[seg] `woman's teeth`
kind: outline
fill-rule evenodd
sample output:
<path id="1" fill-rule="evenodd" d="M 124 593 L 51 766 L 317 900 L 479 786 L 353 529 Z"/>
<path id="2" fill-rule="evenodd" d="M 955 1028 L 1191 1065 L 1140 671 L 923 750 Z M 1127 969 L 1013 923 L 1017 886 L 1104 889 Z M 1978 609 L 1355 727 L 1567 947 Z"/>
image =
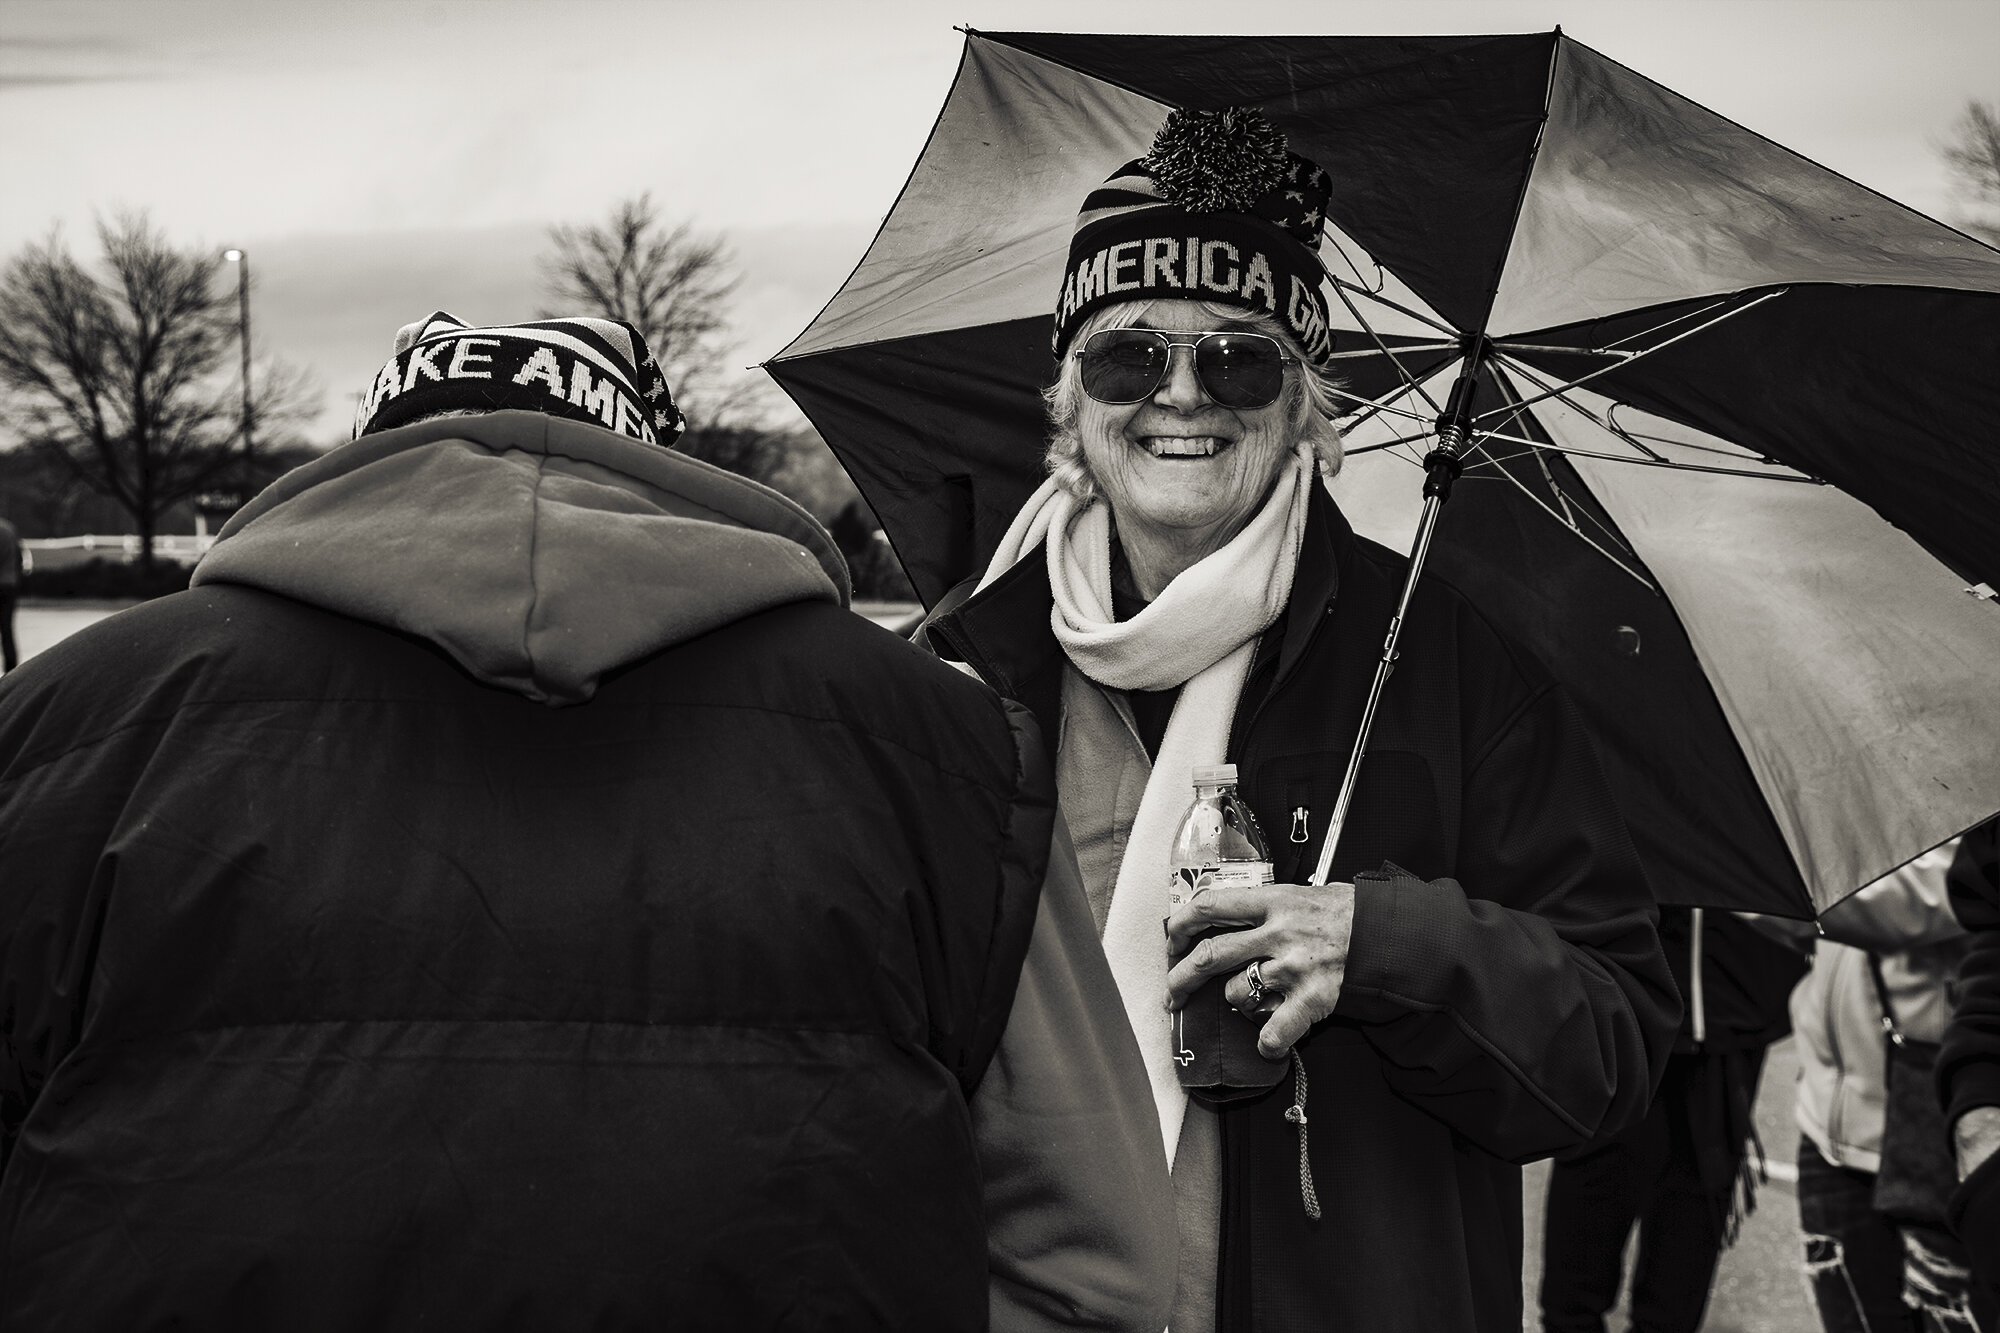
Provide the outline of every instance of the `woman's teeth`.
<path id="1" fill-rule="evenodd" d="M 1219 438 L 1211 436 L 1179 437 L 1155 436 L 1144 439 L 1145 446 L 1154 457 L 1205 457 L 1215 455 L 1224 445 Z"/>

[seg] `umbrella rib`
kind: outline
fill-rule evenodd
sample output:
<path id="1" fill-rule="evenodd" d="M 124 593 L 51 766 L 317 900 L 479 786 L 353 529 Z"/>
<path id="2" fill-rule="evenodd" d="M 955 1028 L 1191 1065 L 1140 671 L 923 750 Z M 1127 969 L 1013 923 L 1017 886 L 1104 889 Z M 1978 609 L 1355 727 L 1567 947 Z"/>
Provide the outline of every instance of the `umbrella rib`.
<path id="1" fill-rule="evenodd" d="M 1539 465 L 1551 491 L 1563 506 L 1565 517 L 1561 520 L 1580 536 L 1584 536 L 1567 496 L 1546 465 L 1544 452 L 1563 452 L 1538 445 L 1531 446 L 1507 455 L 1497 455 L 1488 450 L 1481 450 L 1488 460 L 1496 464 L 1495 470 L 1506 474 L 1506 469 L 1497 465 L 1532 456 Z M 1636 554 L 1615 529 L 1599 521 L 1587 511 L 1583 511 L 1583 517 L 1588 520 L 1612 543 L 1637 560 Z M 1467 473 L 1468 477 L 1481 477 L 1484 473 Z"/>
<path id="2" fill-rule="evenodd" d="M 1405 352 L 1418 352 L 1456 350 L 1460 345 L 1456 342 L 1408 344 L 1399 350 Z M 1330 353 L 1327 359 L 1331 360 L 1344 359 L 1352 359 L 1382 354 L 1374 349 L 1360 349 L 1351 351 Z"/>
<path id="3" fill-rule="evenodd" d="M 1815 485 L 1827 485 L 1823 479 L 1794 474 L 1762 473 L 1741 469 L 1682 463 L 1667 459 L 1636 458 L 1557 445 L 1540 445 L 1536 447 L 1572 457 L 1586 458 L 1643 467 L 1654 467 L 1684 472 L 1739 477 L 1747 479 Z"/>
<path id="4" fill-rule="evenodd" d="M 1726 298 L 1677 315 L 1649 328 L 1632 332 L 1614 343 L 1598 347 L 1584 347 L 1514 342 L 1496 342 L 1495 346 L 1512 351 L 1524 351 L 1557 354 L 1606 356 L 1628 360 L 1641 354 L 1620 349 L 1619 344 L 1631 342 L 1692 319 L 1727 305 Z"/>
<path id="5" fill-rule="evenodd" d="M 1673 470 L 1764 480 L 1826 485 L 1823 479 L 1800 473 L 1779 462 L 1772 465 L 1787 468 L 1785 473 L 1758 471 L 1679 462 L 1661 455 L 1618 424 L 1570 398 L 1562 387 L 1529 401 L 1539 401 L 1552 396 L 1608 433 L 1629 443 L 1644 456 L 1638 458 L 1546 442 L 1520 441 L 1538 449 L 1546 449 L 1566 455 L 1639 466 L 1661 467 Z M 1546 384 L 1530 367 L 1509 362 L 1508 368 L 1540 386 Z M 1682 446 L 1729 457 L 1726 451 L 1688 443 Z M 1667 443 L 1682 445 L 1681 441 L 1663 440 Z M 1515 438 L 1493 433 L 1495 438 Z"/>
<path id="6" fill-rule="evenodd" d="M 1633 354 L 1629 358 L 1590 372 L 1557 388 L 1523 400 L 1509 408 L 1494 409 L 1474 417 L 1475 422 L 1504 411 L 1513 411 L 1550 397 L 1557 397 L 1565 390 L 1577 387 L 1605 374 L 1649 356 L 1785 293 L 1787 289 L 1779 289 L 1764 294 L 1699 325 Z"/>
<path id="7" fill-rule="evenodd" d="M 1489 440 L 1497 440 L 1523 446 L 1528 449 L 1541 449 L 1554 447 L 1543 441 L 1499 431 L 1481 432 L 1479 438 L 1482 443 Z M 1514 457 L 1519 455 L 1508 455 Z"/>
<path id="8" fill-rule="evenodd" d="M 1368 287 L 1359 265 L 1334 236 L 1329 234 L 1325 239 L 1341 257 L 1355 277 L 1357 290 L 1371 296 L 1376 295 L 1381 289 Z M 1382 282 L 1386 287 L 1386 271 L 1371 255 L 1370 260 Z M 1326 273 L 1329 280 L 1337 284 L 1343 284 L 1347 281 L 1337 277 L 1328 270 L 1322 260 L 1322 268 Z"/>
<path id="9" fill-rule="evenodd" d="M 1695 309 L 1685 311 L 1646 329 L 1635 331 L 1601 349 L 1607 354 L 1616 354 L 1621 344 L 1629 343 L 1690 320 L 1697 319 L 1711 311 L 1728 306 L 1728 297 L 1723 297 Z"/>
<path id="10" fill-rule="evenodd" d="M 1407 388 L 1414 390 L 1435 412 L 1440 410 L 1421 385 L 1388 347 L 1368 322 L 1361 314 L 1340 283 L 1336 282 L 1335 289 L 1350 314 L 1368 335 L 1382 354 L 1388 358 Z"/>
<path id="11" fill-rule="evenodd" d="M 1398 437 L 1352 448 L 1343 448 L 1343 455 L 1351 457 L 1379 451 L 1417 442 L 1428 438 L 1431 433 L 1427 431 L 1419 434 Z"/>
<path id="12" fill-rule="evenodd" d="M 1423 414 L 1409 409 L 1391 405 L 1390 400 L 1404 391 L 1399 387 L 1388 392 L 1376 399 L 1368 399 L 1339 388 L 1330 390 L 1337 396 L 1351 400 L 1361 405 L 1346 428 L 1350 430 L 1372 419 L 1375 414 L 1384 413 L 1405 417 L 1411 420 L 1429 423 L 1430 418 Z"/>
<path id="13" fill-rule="evenodd" d="M 1506 411 L 1512 424 L 1518 424 L 1526 417 L 1525 408 L 1520 404 L 1518 391 L 1496 371 L 1491 377 L 1497 389 L 1511 404 L 1496 411 Z M 1541 441 L 1506 434 L 1503 430 L 1495 429 L 1480 432 L 1480 439 L 1499 438 L 1512 442 L 1526 444 L 1532 447 L 1540 445 Z M 1512 366 L 1512 362 L 1499 358 L 1503 365 Z"/>
<path id="14" fill-rule="evenodd" d="M 1522 493 L 1532 503 L 1540 508 L 1558 523 L 1617 567 L 1656 595 L 1661 595 L 1659 587 L 1634 569 L 1560 514 L 1504 468 L 1496 466 L 1495 470 Z"/>
<path id="15" fill-rule="evenodd" d="M 1682 448 L 1732 458 L 1755 457 L 1756 461 L 1774 467 L 1784 467 L 1793 472 L 1798 471 L 1767 455 L 1756 455 L 1738 445 L 1736 451 L 1660 436 L 1643 434 L 1620 425 L 1616 418 L 1616 411 L 1625 404 L 1613 401 L 1602 422 L 1609 431 L 1636 443 L 1649 440 Z M 1802 474 L 1796 480 L 1819 480 Z"/>
<path id="16" fill-rule="evenodd" d="M 1605 347 L 1597 348 L 1565 347 L 1565 346 L 1496 341 L 1493 345 L 1498 349 L 1513 352 L 1535 352 L 1555 354 L 1601 356 L 1628 360 L 1636 357 L 1637 353 Z"/>
<path id="17" fill-rule="evenodd" d="M 1580 531 L 1575 514 L 1565 493 L 1557 481 L 1547 463 L 1546 457 L 1539 451 L 1533 451 L 1534 459 L 1551 492 L 1561 505 L 1566 520 L 1573 531 Z"/>
<path id="18" fill-rule="evenodd" d="M 1557 401 L 1584 416 L 1609 434 L 1624 440 L 1647 459 L 1656 462 L 1666 462 L 1665 456 L 1619 427 L 1615 421 L 1598 415 L 1570 397 L 1567 390 L 1573 386 L 1551 386 L 1531 365 L 1509 361 L 1508 365 L 1510 370 L 1526 379 L 1538 389 L 1547 391 L 1542 397 L 1553 396 Z"/>
<path id="19" fill-rule="evenodd" d="M 1577 520 L 1577 510 L 1573 508 L 1566 493 L 1549 466 L 1541 441 L 1531 440 L 1522 441 L 1527 444 L 1550 492 L 1561 505 L 1568 525 L 1580 536 L 1584 535 Z M 1641 562 L 1637 552 L 1614 526 L 1599 519 L 1586 508 L 1583 513 L 1608 541 L 1624 552 L 1635 562 Z M 1496 372 L 1493 378 L 1498 391 L 1509 398 L 1518 401 L 1520 392 L 1508 376 Z M 1554 443 L 1547 435 L 1547 428 L 1536 421 L 1548 443 Z M 1488 456 L 1492 458 L 1491 450 L 1485 450 Z M 1521 409 L 1519 415 L 1525 414 L 1525 409 Z"/>
<path id="20" fill-rule="evenodd" d="M 1349 283 L 1328 273 L 1328 278 L 1337 290 L 1351 290 L 1398 313 L 1456 339 L 1459 332 L 1449 325 L 1368 288 L 1364 285 Z"/>

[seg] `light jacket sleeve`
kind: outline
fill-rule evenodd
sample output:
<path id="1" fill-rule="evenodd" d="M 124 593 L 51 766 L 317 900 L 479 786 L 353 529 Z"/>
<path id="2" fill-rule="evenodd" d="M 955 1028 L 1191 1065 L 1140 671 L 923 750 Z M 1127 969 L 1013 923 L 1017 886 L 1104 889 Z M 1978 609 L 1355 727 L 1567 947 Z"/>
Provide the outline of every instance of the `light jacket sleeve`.
<path id="1" fill-rule="evenodd" d="M 1898 952 L 1963 936 L 1965 931 L 1952 912 L 1946 878 L 1957 844 L 1957 839 L 1920 856 L 1827 909 L 1820 917 L 1820 932 L 1836 942 L 1880 954 Z"/>
<path id="2" fill-rule="evenodd" d="M 1177 1241 L 1172 1189 L 1149 1083 L 1101 946 L 1064 825 L 1058 816 L 1044 890 L 1010 1019 L 970 1107 L 985 1177 L 991 1327 L 998 1333 L 1059 1329 L 1133 1330 L 1154 1333 L 1164 1327 L 1174 1291 Z"/>
<path id="3" fill-rule="evenodd" d="M 1558 689 L 1546 686 L 1529 699 L 1467 769 L 1456 878 L 1421 881 L 1408 875 L 1357 877 L 1355 914 L 1345 981 L 1335 1013 L 1359 1020 L 1396 1092 L 1497 1157 L 1521 1162 L 1579 1146 L 1643 1116 L 1665 1064 L 1683 1010 L 1656 932 L 1657 910 L 1580 718 Z"/>

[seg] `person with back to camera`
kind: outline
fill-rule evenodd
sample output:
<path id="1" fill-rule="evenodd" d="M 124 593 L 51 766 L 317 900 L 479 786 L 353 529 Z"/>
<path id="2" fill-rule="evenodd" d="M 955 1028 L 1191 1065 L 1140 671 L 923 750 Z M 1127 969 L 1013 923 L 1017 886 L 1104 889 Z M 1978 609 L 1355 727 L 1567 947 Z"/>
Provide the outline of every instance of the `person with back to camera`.
<path id="1" fill-rule="evenodd" d="M 823 528 L 779 494 L 671 450 L 680 421 L 645 343 L 628 324 L 582 317 L 473 329 L 441 313 L 407 327 L 361 404 L 355 440 L 278 480 L 233 518 L 184 591 L 85 629 L 0 683 L 0 985 L 7 997 L 0 1065 L 0 1324 L 10 1329 L 1021 1329 L 1089 1327 L 1157 1333 L 1171 1293 L 1173 1239 L 1156 1121 L 1054 810 L 1050 773 L 1027 715 L 846 609 L 846 570 Z"/>
<path id="2" fill-rule="evenodd" d="M 1953 910 L 1947 880 L 1956 841 L 1920 856 L 1821 913 L 1811 968 L 1790 1001 L 1799 1065 L 1795 1115 L 1800 1132 L 1797 1191 L 1807 1284 L 1825 1333 L 1978 1333 L 1995 1327 L 1987 1300 L 1972 1287 L 1966 1251 L 1946 1227 L 1951 1174 L 1949 1133 L 1932 1086 L 1932 1071 L 1909 1067 L 1909 1056 L 1934 1051 L 1951 1017 L 1958 970 L 1971 944 Z"/>
<path id="3" fill-rule="evenodd" d="M 1644 1113 L 1680 1014 L 1644 877 L 1578 717 L 1541 668 L 1435 577 L 1419 586 L 1335 870 L 1351 882 L 1300 888 L 1337 791 L 1406 562 L 1356 537 L 1319 482 L 1339 465 L 1317 244 L 1332 183 L 1253 109 L 1172 113 L 1148 155 L 1120 169 L 1084 201 L 1056 307 L 1050 477 L 1021 510 L 984 575 L 942 598 L 918 637 L 1033 710 L 1057 745 L 1058 793 L 1107 955 L 1138 1038 L 1172 1166 L 1181 1261 L 1172 1328 L 1195 1330 L 1506 1330 L 1521 1327 L 1521 1176 L 1517 1165 L 1613 1132 Z M 1278 851 L 1271 885 L 1208 889 L 1169 913 L 1168 856 L 1197 768 L 1233 762 L 1250 808 Z M 1168 1005 L 1209 1005 L 1217 981 L 1228 1004 L 1263 1021 L 1252 1038 L 1265 1089 L 1213 1106 L 1184 1092 Z"/>
<path id="4" fill-rule="evenodd" d="M 1664 1077 L 1647 1115 L 1618 1134 L 1556 1160 L 1550 1175 L 1545 1207 L 1540 1300 L 1543 1333 L 1602 1333 L 1619 1294 L 1628 1240 L 1636 1224 L 1638 1239 L 1630 1286 L 1630 1333 L 1693 1333 L 1701 1327 L 1721 1254 L 1736 1239 L 1742 1218 L 1755 1208 L 1755 1172 L 1749 1160 L 1759 1079 L 1768 1047 L 1789 1033 L 1788 999 L 1805 966 L 1805 942 L 1763 918 L 1710 909 L 1663 906 L 1659 928 L 1686 1009 Z"/>

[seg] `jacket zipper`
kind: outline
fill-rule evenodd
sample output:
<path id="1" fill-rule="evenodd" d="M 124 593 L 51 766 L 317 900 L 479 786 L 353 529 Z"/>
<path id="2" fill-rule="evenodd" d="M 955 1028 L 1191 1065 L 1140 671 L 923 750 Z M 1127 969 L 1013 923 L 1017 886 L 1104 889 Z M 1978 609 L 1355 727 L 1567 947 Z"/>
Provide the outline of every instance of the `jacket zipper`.
<path id="1" fill-rule="evenodd" d="M 1698 1049 L 1705 1042 L 1705 997 L 1702 970 L 1704 908 L 1692 908 L 1691 977 L 1691 1002 L 1693 1025 L 1693 1040 Z"/>

